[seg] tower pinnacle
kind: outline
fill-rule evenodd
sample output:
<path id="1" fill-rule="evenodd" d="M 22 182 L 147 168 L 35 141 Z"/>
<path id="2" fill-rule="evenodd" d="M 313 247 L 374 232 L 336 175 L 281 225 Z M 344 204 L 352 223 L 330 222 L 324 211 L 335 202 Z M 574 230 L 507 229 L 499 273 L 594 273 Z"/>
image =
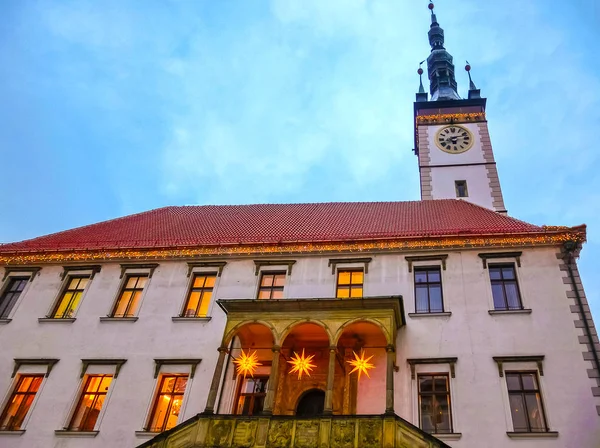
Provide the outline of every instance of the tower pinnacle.
<path id="1" fill-rule="evenodd" d="M 453 58 L 446 50 L 444 46 L 444 32 L 437 21 L 436 15 L 434 12 L 434 4 L 430 1 L 428 6 L 431 11 L 431 25 L 428 34 L 431 47 L 431 53 L 427 59 L 428 75 L 430 82 L 430 92 L 432 101 L 441 100 L 449 100 L 460 99 L 457 90 L 457 84 L 455 79 L 454 70 Z"/>

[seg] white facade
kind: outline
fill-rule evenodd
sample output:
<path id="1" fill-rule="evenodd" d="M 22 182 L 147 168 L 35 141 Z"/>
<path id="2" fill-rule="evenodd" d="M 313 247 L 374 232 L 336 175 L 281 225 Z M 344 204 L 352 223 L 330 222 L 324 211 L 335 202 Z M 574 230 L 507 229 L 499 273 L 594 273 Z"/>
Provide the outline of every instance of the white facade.
<path id="1" fill-rule="evenodd" d="M 373 257 L 364 278 L 364 297 L 403 295 L 406 323 L 400 330 L 396 342 L 395 413 L 419 426 L 418 395 L 407 358 L 457 358 L 450 384 L 454 434 L 442 437 L 452 447 L 597 447 L 600 439 L 599 399 L 593 396 L 587 371 L 589 364 L 582 357 L 581 330 L 574 325 L 573 299 L 567 298 L 571 285 L 564 283 L 556 248 L 525 249 L 516 268 L 524 312 L 489 314 L 494 309 L 488 269 L 484 269 L 479 250 L 448 251 L 442 275 L 444 314 L 415 315 L 414 276 L 405 257 L 424 253 L 360 254 Z M 0 432 L 0 446 L 10 448 L 61 447 L 135 447 L 154 435 L 140 432 L 145 427 L 157 384 L 154 359 L 200 359 L 194 378 L 189 380 L 179 418 L 179 423 L 204 410 L 227 318 L 215 300 L 230 298 L 255 298 L 260 276 L 256 276 L 253 259 L 229 259 L 217 281 L 208 314 L 212 319 L 178 320 L 189 287 L 188 266 L 185 261 L 161 261 L 146 286 L 136 320 L 102 320 L 110 311 L 122 285 L 120 263 L 105 263 L 89 284 L 72 321 L 37 320 L 48 314 L 63 287 L 63 266 L 44 266 L 23 291 L 7 322 L 0 326 L 0 390 L 3 408 L 20 373 L 46 373 L 47 366 L 22 365 L 13 379 L 14 359 L 51 358 L 59 359 L 45 379 L 19 433 Z M 513 429 L 506 385 L 493 356 L 544 356 L 539 378 L 548 427 L 552 433 L 517 440 L 507 436 Z M 127 359 L 113 381 L 95 428 L 98 432 L 96 436 L 55 432 L 67 426 L 81 389 L 82 359 Z M 336 279 L 327 263 L 331 256 L 296 256 L 292 274 L 287 277 L 284 293 L 285 298 L 335 298 Z M 376 360 L 372 378 L 360 381 L 357 413 L 382 414 L 385 404 L 385 387 L 384 358 Z M 219 413 L 232 413 L 233 387 L 227 387 L 217 404 Z M 415 365 L 415 373 L 451 371 L 450 363 Z M 537 362 L 503 364 L 503 370 L 539 371 Z M 160 373 L 191 373 L 191 365 L 162 365 Z M 90 365 L 87 373 L 115 373 L 115 366 Z M 414 261 L 412 265 L 442 265 L 442 260 Z M 516 263 L 514 258 L 492 260 Z M 209 267 L 196 270 L 215 271 Z"/>

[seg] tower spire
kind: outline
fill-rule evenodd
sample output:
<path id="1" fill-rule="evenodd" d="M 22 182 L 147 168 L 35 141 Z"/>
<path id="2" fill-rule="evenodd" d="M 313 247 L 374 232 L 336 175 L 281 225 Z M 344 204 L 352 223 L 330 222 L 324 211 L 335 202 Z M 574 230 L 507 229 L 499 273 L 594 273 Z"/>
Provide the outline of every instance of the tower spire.
<path id="1" fill-rule="evenodd" d="M 455 79 L 454 70 L 453 58 L 446 50 L 444 46 L 444 32 L 438 23 L 436 15 L 434 12 L 434 5 L 431 0 L 428 6 L 431 12 L 431 24 L 428 34 L 431 47 L 431 53 L 427 59 L 428 75 L 430 82 L 430 92 L 432 101 L 441 100 L 451 100 L 460 99 L 457 90 L 457 84 Z"/>

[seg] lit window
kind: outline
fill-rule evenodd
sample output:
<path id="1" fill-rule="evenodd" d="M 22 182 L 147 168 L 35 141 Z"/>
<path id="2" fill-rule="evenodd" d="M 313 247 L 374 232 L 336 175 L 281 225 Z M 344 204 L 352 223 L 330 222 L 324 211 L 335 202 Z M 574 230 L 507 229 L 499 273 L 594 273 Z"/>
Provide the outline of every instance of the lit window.
<path id="1" fill-rule="evenodd" d="M 176 426 L 179 416 L 189 375 L 164 375 L 160 378 L 160 382 L 157 395 L 153 405 L 148 427 L 148 431 L 155 432 L 163 432 Z"/>
<path id="2" fill-rule="evenodd" d="M 93 431 L 107 394 L 110 385 L 112 380 L 112 375 L 88 375 L 80 398 L 74 414 L 69 426 L 69 430 L 74 431 Z"/>
<path id="3" fill-rule="evenodd" d="M 258 415 L 263 409 L 267 387 L 268 377 L 258 377 L 245 378 L 241 381 L 238 396 L 236 412 L 237 415 Z"/>
<path id="4" fill-rule="evenodd" d="M 214 287 L 216 279 L 216 274 L 195 274 L 193 278 L 192 284 L 182 315 L 184 317 L 206 317 L 208 313 L 208 310 Z"/>
<path id="5" fill-rule="evenodd" d="M 5 431 L 16 431 L 21 429 L 24 420 L 35 398 L 44 377 L 43 375 L 20 375 L 17 384 L 0 418 L 0 430 Z"/>
<path id="6" fill-rule="evenodd" d="M 111 317 L 132 317 L 136 314 L 140 301 L 141 296 L 148 279 L 148 275 L 129 275 L 127 277 L 112 314 Z"/>
<path id="7" fill-rule="evenodd" d="M 261 278 L 258 294 L 258 299 L 279 299 L 283 298 L 283 293 L 285 282 L 286 272 L 263 272 Z"/>
<path id="8" fill-rule="evenodd" d="M 7 285 L 3 293 L 0 297 L 0 318 L 6 318 L 15 304 L 25 287 L 30 278 L 28 277 L 10 277 Z"/>
<path id="9" fill-rule="evenodd" d="M 53 318 L 72 318 L 78 306 L 84 291 L 90 279 L 89 276 L 74 276 L 69 278 L 66 287 L 62 293 L 57 305 L 51 316 Z"/>
<path id="10" fill-rule="evenodd" d="M 547 432 L 548 430 L 545 417 L 540 393 L 539 384 L 536 372 L 506 372 L 506 378 L 514 430 L 514 432 Z"/>
<path id="11" fill-rule="evenodd" d="M 337 282 L 337 298 L 358 298 L 363 297 L 363 290 L 364 274 L 362 270 L 342 270 L 338 271 Z"/>
<path id="12" fill-rule="evenodd" d="M 459 181 L 455 181 L 455 184 L 456 196 L 460 198 L 461 197 L 468 197 L 468 195 L 467 184 L 465 180 L 461 180 Z"/>
<path id="13" fill-rule="evenodd" d="M 452 424 L 450 402 L 449 379 L 448 375 L 442 374 L 427 374 L 418 376 L 419 392 L 420 428 L 429 433 L 439 434 L 452 432 Z"/>
<path id="14" fill-rule="evenodd" d="M 415 307 L 416 313 L 430 313 L 443 312 L 442 288 L 441 283 L 441 272 L 439 267 L 429 267 L 425 268 L 415 268 Z"/>
<path id="15" fill-rule="evenodd" d="M 522 309 L 522 305 L 516 275 L 514 264 L 508 264 L 504 265 L 490 265 L 489 270 L 494 306 L 495 310 L 518 310 Z"/>

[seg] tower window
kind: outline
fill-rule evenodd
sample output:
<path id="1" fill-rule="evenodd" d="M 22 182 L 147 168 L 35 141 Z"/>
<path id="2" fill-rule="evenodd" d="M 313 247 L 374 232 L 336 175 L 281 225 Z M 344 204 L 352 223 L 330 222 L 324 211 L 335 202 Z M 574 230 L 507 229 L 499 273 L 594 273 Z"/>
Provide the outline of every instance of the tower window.
<path id="1" fill-rule="evenodd" d="M 460 198 L 461 197 L 468 197 L 467 181 L 463 180 L 457 180 L 459 181 L 455 181 L 455 184 L 456 196 Z"/>

